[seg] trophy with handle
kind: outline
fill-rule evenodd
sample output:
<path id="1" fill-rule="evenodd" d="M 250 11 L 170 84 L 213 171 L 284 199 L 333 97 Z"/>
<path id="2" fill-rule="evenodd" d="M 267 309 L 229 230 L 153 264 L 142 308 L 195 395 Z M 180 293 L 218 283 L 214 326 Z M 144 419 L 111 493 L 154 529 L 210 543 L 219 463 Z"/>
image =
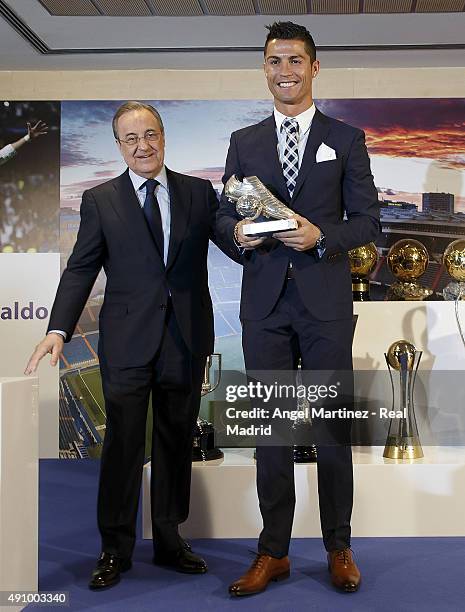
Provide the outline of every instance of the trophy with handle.
<path id="1" fill-rule="evenodd" d="M 236 210 L 239 215 L 253 222 L 242 226 L 242 230 L 245 236 L 252 237 L 270 236 L 274 233 L 298 229 L 298 221 L 293 218 L 296 213 L 289 208 L 274 196 L 256 176 L 246 177 L 241 181 L 233 174 L 225 184 L 224 193 L 226 197 L 230 202 L 235 204 Z"/>
<path id="2" fill-rule="evenodd" d="M 207 461 L 222 458 L 224 455 L 220 448 L 215 447 L 215 434 L 213 425 L 209 422 L 199 416 L 197 420 L 194 432 L 192 461 Z M 214 353 L 207 357 L 201 391 L 202 397 L 215 390 L 219 384 L 221 379 L 222 357 L 220 353 Z M 214 364 L 216 360 L 216 364 L 217 380 L 212 382 L 211 373 L 215 371 Z"/>
<path id="3" fill-rule="evenodd" d="M 383 456 L 392 459 L 417 459 L 424 456 L 419 436 L 415 415 L 413 396 L 415 379 L 422 352 L 417 350 L 413 344 L 404 340 L 399 340 L 392 344 L 385 355 L 391 381 L 393 397 L 392 402 L 392 410 L 396 412 L 396 417 L 391 419 L 386 443 Z"/>

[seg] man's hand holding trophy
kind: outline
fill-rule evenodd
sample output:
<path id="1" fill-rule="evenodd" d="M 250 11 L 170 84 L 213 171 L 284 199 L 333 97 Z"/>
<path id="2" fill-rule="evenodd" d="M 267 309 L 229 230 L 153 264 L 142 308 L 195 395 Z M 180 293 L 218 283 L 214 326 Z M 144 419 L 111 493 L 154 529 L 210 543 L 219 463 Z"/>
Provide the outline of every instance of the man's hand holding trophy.
<path id="1" fill-rule="evenodd" d="M 241 181 L 233 174 L 225 185 L 225 195 L 229 201 L 235 204 L 237 213 L 244 218 L 235 225 L 234 237 L 239 246 L 247 250 L 256 248 L 262 244 L 267 237 L 272 237 L 277 239 L 287 246 L 299 251 L 307 250 L 314 247 L 321 234 L 320 229 L 304 217 L 300 216 L 275 197 L 256 176 L 246 177 Z"/>

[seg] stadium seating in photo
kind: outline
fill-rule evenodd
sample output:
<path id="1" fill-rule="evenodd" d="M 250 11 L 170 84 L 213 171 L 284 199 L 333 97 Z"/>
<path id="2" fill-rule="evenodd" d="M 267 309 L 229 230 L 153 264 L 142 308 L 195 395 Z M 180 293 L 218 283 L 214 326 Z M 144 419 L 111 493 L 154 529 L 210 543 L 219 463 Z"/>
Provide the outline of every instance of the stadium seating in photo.
<path id="1" fill-rule="evenodd" d="M 85 342 L 83 337 L 79 335 L 75 335 L 70 341 L 64 345 L 63 354 L 66 360 L 71 365 L 69 366 L 74 367 L 80 364 L 88 363 L 94 361 L 96 358 Z"/>

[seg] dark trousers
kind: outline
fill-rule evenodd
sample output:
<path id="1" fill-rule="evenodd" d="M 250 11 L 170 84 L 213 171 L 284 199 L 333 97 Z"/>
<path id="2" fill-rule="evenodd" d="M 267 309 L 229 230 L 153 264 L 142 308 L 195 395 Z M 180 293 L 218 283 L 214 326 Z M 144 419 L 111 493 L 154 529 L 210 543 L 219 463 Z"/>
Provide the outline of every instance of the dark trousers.
<path id="1" fill-rule="evenodd" d="M 126 558 L 131 557 L 136 539 L 136 522 L 145 453 L 146 420 L 150 394 L 152 391 L 153 421 L 151 467 L 151 513 L 154 545 L 169 552 L 177 550 L 182 546 L 178 531 L 178 524 L 186 520 L 189 510 L 193 433 L 200 406 L 200 393 L 206 359 L 193 356 L 183 341 L 171 305 L 166 316 L 164 334 L 160 348 L 152 361 L 143 367 L 123 368 L 111 367 L 104 360 L 100 361 L 107 419 L 101 462 L 97 515 L 102 541 L 102 550 Z"/>
<path id="2" fill-rule="evenodd" d="M 352 319 L 346 319 L 327 322 L 316 321 L 311 316 L 301 300 L 294 280 L 288 280 L 275 308 L 269 316 L 259 321 L 243 320 L 243 343 L 246 370 L 295 370 L 300 357 L 303 370 L 352 370 Z M 293 446 L 257 446 L 256 456 L 257 472 L 257 488 L 263 524 L 258 546 L 258 552 L 280 558 L 288 554 L 295 504 Z M 318 489 L 322 535 L 326 550 L 337 550 L 350 546 L 350 525 L 353 496 L 352 454 L 350 444 L 317 447 Z"/>

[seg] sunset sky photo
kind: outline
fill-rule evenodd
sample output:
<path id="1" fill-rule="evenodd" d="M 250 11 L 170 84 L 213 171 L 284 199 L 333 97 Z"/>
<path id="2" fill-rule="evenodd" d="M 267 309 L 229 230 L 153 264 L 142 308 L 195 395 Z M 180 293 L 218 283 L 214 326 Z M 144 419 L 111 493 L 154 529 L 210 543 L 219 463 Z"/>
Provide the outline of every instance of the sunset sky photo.
<path id="1" fill-rule="evenodd" d="M 454 193 L 456 212 L 465 212 L 465 99 L 342 99 L 316 101 L 318 108 L 326 114 L 365 130 L 372 170 L 381 199 L 412 202 L 421 209 L 421 194 L 428 191 Z M 149 101 L 159 110 L 165 124 L 166 140 L 166 165 L 174 170 L 208 178 L 219 188 L 231 132 L 266 118 L 272 111 L 272 103 L 268 100 L 182 101 Z M 111 119 L 120 102 L 115 101 L 62 102 L 61 207 L 79 208 L 82 191 L 122 173 L 125 168 L 115 143 L 111 129 Z"/>

